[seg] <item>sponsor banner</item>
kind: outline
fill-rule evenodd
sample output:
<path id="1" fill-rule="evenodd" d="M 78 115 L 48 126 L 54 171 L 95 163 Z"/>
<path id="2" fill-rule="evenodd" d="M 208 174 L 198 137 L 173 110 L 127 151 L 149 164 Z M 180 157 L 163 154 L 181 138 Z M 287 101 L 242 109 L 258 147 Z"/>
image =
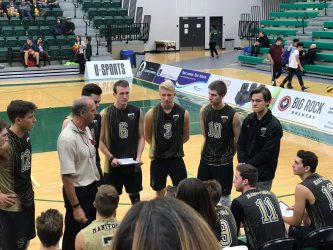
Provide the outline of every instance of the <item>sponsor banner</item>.
<path id="1" fill-rule="evenodd" d="M 323 107 L 323 111 L 321 112 L 320 119 L 317 120 L 317 127 L 322 130 L 331 133 L 329 134 L 333 134 L 333 98 L 331 97 L 322 97 L 318 98 L 317 96 L 317 100 L 325 101 L 325 105 Z"/>
<path id="2" fill-rule="evenodd" d="M 109 79 L 120 78 L 118 79 L 125 78 L 132 78 L 133 76 L 131 65 L 129 60 L 114 60 L 110 61 L 87 61 L 86 63 L 85 76 L 84 75 L 86 81 L 93 80 L 100 80 Z"/>
<path id="3" fill-rule="evenodd" d="M 327 104 L 328 98 L 322 96 L 318 99 L 318 95 L 297 91 L 285 89 L 282 89 L 276 103 L 273 108 L 273 114 L 278 117 L 284 119 L 293 121 L 315 127 L 318 127 L 318 123 L 323 116 L 323 115 L 327 109 Z"/>
<path id="4" fill-rule="evenodd" d="M 142 61 L 136 72 L 135 77 L 146 81 L 153 82 L 154 79 L 156 75 L 159 70 L 160 66 L 160 64 L 146 61 Z"/>
<path id="5" fill-rule="evenodd" d="M 210 76 L 210 73 L 201 72 L 187 69 L 181 69 L 181 71 L 178 77 L 176 84 L 176 89 L 177 91 L 181 91 L 187 93 L 194 94 L 206 97 L 207 99 L 208 94 L 208 90 L 207 83 Z"/>
<path id="6" fill-rule="evenodd" d="M 154 83 L 159 84 L 160 84 L 166 80 L 170 80 L 174 82 L 174 84 L 176 84 L 178 77 L 181 71 L 181 68 L 180 68 L 173 66 L 162 64 L 161 65 L 153 81 Z"/>

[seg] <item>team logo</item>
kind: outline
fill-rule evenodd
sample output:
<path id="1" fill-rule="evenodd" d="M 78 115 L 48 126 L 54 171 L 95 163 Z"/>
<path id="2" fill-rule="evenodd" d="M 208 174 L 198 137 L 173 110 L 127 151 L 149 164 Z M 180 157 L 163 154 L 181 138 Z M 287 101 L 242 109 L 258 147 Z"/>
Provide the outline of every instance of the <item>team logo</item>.
<path id="1" fill-rule="evenodd" d="M 284 111 L 288 109 L 291 103 L 291 97 L 289 96 L 284 96 L 280 101 L 278 105 L 279 112 L 280 111 Z"/>
<path id="2" fill-rule="evenodd" d="M 141 77 L 141 76 L 143 73 L 146 67 L 146 61 L 143 61 L 139 67 L 138 71 L 137 69 L 136 77 Z"/>
<path id="3" fill-rule="evenodd" d="M 135 113 L 129 113 L 128 116 L 129 119 L 132 120 L 133 120 L 135 115 L 133 114 Z"/>
<path id="4" fill-rule="evenodd" d="M 21 153 L 21 173 L 22 173 L 31 169 L 31 153 L 29 149 L 26 149 L 25 151 Z"/>
<path id="5" fill-rule="evenodd" d="M 261 137 L 265 137 L 265 136 L 267 129 L 268 128 L 262 127 L 260 131 L 260 135 Z"/>
<path id="6" fill-rule="evenodd" d="M 227 123 L 228 119 L 228 116 L 221 116 L 222 123 Z"/>
<path id="7" fill-rule="evenodd" d="M 179 119 L 179 114 L 175 114 L 174 116 L 173 114 L 173 120 L 176 121 Z"/>

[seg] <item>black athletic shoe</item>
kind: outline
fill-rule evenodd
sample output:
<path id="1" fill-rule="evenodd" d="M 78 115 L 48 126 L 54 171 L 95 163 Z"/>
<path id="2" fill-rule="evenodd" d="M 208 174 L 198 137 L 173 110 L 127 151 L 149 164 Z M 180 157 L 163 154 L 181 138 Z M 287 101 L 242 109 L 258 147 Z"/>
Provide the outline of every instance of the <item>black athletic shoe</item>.
<path id="1" fill-rule="evenodd" d="M 282 88 L 284 88 L 284 84 L 282 84 L 278 85 Z"/>
<path id="2" fill-rule="evenodd" d="M 39 64 L 35 65 L 39 68 L 42 66 Z"/>
<path id="3" fill-rule="evenodd" d="M 303 92 L 311 87 L 302 86 L 301 89 Z"/>
<path id="4" fill-rule="evenodd" d="M 291 84 L 287 84 L 287 88 L 289 89 L 293 89 L 293 86 Z"/>

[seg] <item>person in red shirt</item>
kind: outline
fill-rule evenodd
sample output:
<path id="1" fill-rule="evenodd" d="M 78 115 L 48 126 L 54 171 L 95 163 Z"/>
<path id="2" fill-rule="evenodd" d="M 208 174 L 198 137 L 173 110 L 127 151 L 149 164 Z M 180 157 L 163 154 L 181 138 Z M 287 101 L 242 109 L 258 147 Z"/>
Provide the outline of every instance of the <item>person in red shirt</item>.
<path id="1" fill-rule="evenodd" d="M 282 72 L 282 56 L 283 52 L 282 43 L 282 39 L 281 37 L 277 37 L 275 44 L 271 46 L 268 53 L 268 57 L 270 61 L 272 69 L 272 86 L 276 86 L 276 79 L 277 79 L 281 76 Z"/>

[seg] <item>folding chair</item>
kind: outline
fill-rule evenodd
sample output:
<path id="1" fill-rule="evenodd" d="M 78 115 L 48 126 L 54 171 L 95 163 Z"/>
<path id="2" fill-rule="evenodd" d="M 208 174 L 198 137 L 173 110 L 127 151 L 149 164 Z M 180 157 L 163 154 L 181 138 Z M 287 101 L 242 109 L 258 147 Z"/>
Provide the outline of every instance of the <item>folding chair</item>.
<path id="1" fill-rule="evenodd" d="M 296 242 L 298 242 L 293 238 L 278 238 L 280 239 L 275 239 L 267 242 L 260 246 L 259 249 L 260 250 L 291 250 L 296 246 Z"/>
<path id="2" fill-rule="evenodd" d="M 307 234 L 299 245 L 298 249 L 302 249 L 306 248 L 311 247 L 322 249 L 333 249 L 333 226 L 329 226 L 327 227 L 321 228 Z"/>

